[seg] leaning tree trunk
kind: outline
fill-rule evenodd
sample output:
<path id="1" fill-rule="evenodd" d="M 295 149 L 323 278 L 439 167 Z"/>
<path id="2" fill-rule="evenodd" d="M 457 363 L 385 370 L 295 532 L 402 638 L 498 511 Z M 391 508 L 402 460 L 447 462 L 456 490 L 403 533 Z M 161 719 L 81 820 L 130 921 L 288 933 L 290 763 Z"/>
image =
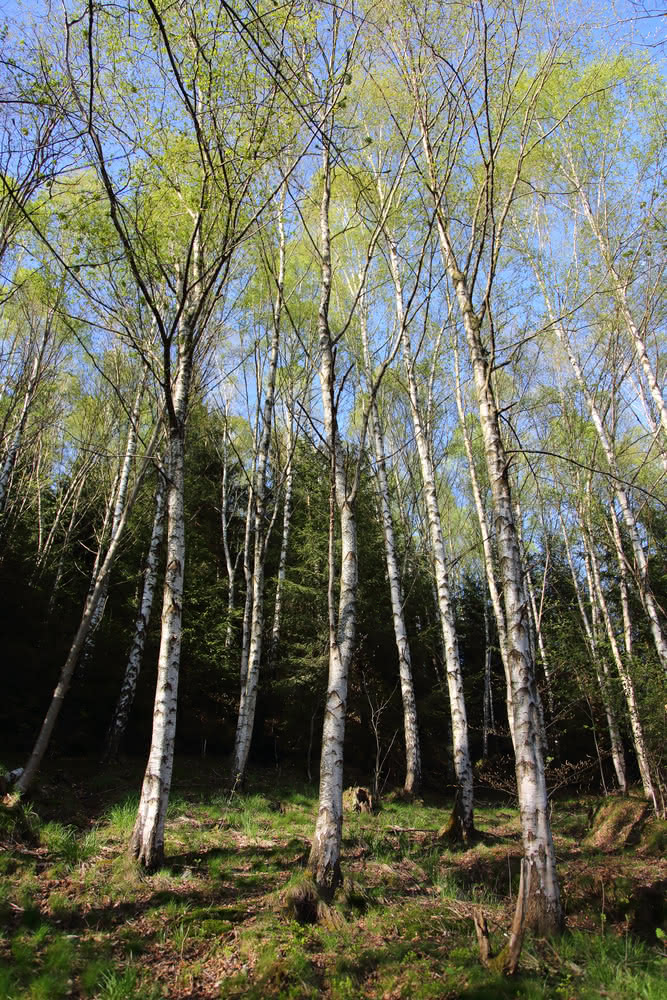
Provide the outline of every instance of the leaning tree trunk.
<path id="1" fill-rule="evenodd" d="M 139 612 L 135 624 L 134 635 L 119 696 L 107 735 L 104 753 L 104 760 L 109 761 L 116 758 L 125 733 L 136 691 L 137 683 L 142 664 L 147 630 L 152 610 L 154 594 L 157 579 L 160 551 L 163 536 L 166 492 L 166 479 L 162 471 L 158 471 L 155 511 L 150 540 L 144 571 L 144 582 Z"/>
<path id="2" fill-rule="evenodd" d="M 660 382 L 651 364 L 644 338 L 634 319 L 628 300 L 628 289 L 630 282 L 624 280 L 616 267 L 612 253 L 599 225 L 572 159 L 568 157 L 572 173 L 572 179 L 577 188 L 582 209 L 599 248 L 601 256 L 609 273 L 611 287 L 621 316 L 633 345 L 639 366 L 645 377 L 658 414 L 663 437 L 659 444 L 660 450 L 664 460 L 667 453 L 667 407 Z"/>
<path id="3" fill-rule="evenodd" d="M 178 365 L 173 394 L 173 403 L 168 416 L 167 465 L 169 476 L 167 496 L 167 539 L 160 642 L 151 745 L 136 819 L 129 847 L 131 853 L 145 868 L 152 870 L 159 866 L 164 856 L 164 829 L 173 768 L 180 658 L 185 546 L 184 485 L 185 445 L 185 425 L 192 369 L 193 333 L 189 316 L 182 319 L 184 329 L 179 337 L 178 350 Z"/>
<path id="4" fill-rule="evenodd" d="M 586 549 L 591 570 L 595 596 L 602 615 L 613 657 L 620 677 L 628 711 L 633 739 L 633 743 L 645 796 L 652 802 L 657 814 L 658 806 L 646 749 L 642 723 L 634 685 L 630 672 L 624 661 L 619 649 L 605 595 L 602 586 L 597 555 L 589 529 L 582 516 L 582 535 Z"/>
<path id="5" fill-rule="evenodd" d="M 667 644 L 661 623 L 658 608 L 650 584 L 647 559 L 642 543 L 634 514 L 630 504 L 627 492 L 621 483 L 612 442 L 593 397 L 587 386 L 581 366 L 573 351 L 563 325 L 554 318 L 550 301 L 543 285 L 543 292 L 553 327 L 566 352 L 572 368 L 581 388 L 611 473 L 614 477 L 614 491 L 623 516 L 631 546 L 636 568 L 635 576 L 640 599 L 646 612 L 658 656 L 664 671 L 667 673 Z"/>
<path id="6" fill-rule="evenodd" d="M 595 611 L 597 607 L 592 578 L 589 569 L 588 559 L 586 559 L 586 570 L 593 620 L 589 621 L 584 604 L 576 572 L 565 522 L 559 510 L 559 515 L 569 567 L 588 648 L 600 692 L 609 731 L 611 754 L 618 785 L 623 794 L 627 794 L 627 780 L 622 740 L 609 688 L 609 671 L 605 660 L 600 661 Z"/>
<path id="7" fill-rule="evenodd" d="M 87 596 L 81 620 L 63 667 L 48 710 L 45 717 L 39 734 L 23 773 L 17 784 L 17 789 L 24 794 L 32 785 L 49 743 L 57 719 L 61 709 L 99 601 L 105 591 L 128 519 L 154 448 L 157 437 L 157 427 L 145 453 L 142 468 L 137 476 L 131 494 L 127 496 L 124 509 L 109 540 L 105 555 L 97 571 L 94 586 Z"/>
<path id="8" fill-rule="evenodd" d="M 111 526 L 111 535 L 114 533 L 125 506 L 131 472 L 136 454 L 141 406 L 147 383 L 147 374 L 145 372 L 137 392 L 131 413 L 123 458 L 115 482 L 115 489 L 110 500 L 110 507 L 112 511 Z M 82 652 L 78 670 L 80 675 L 84 673 L 93 655 L 96 634 L 105 612 L 108 595 L 110 577 L 107 577 L 106 583 L 95 609 Z"/>
<path id="9" fill-rule="evenodd" d="M 473 773 L 468 741 L 468 728 L 462 674 L 439 506 L 432 460 L 420 412 L 414 360 L 408 334 L 396 247 L 390 241 L 390 260 L 395 293 L 397 320 L 402 333 L 402 349 L 407 380 L 412 421 L 420 464 L 432 555 L 435 572 L 436 592 L 444 649 L 452 728 L 452 739 L 454 751 L 454 768 L 457 786 L 457 795 L 451 830 L 452 835 L 467 843 L 474 835 L 473 792 Z"/>

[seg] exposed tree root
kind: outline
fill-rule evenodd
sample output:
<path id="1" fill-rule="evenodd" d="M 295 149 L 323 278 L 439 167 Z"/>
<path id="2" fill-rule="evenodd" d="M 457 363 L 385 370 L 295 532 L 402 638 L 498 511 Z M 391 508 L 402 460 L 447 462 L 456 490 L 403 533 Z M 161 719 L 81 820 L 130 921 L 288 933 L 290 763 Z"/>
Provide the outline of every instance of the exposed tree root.
<path id="1" fill-rule="evenodd" d="M 312 924 L 319 923 L 329 930 L 339 929 L 344 925 L 345 921 L 341 913 L 324 900 L 316 884 L 311 878 L 305 877 L 303 880 L 287 889 L 283 897 L 285 906 L 291 916 L 301 924 Z"/>
<path id="2" fill-rule="evenodd" d="M 514 975 L 517 971 L 524 937 L 526 901 L 530 888 L 530 869 L 522 859 L 520 882 L 517 903 L 508 942 L 496 956 L 491 955 L 489 934 L 487 921 L 480 908 L 474 913 L 473 918 L 479 946 L 481 963 L 492 971 L 508 976 Z"/>

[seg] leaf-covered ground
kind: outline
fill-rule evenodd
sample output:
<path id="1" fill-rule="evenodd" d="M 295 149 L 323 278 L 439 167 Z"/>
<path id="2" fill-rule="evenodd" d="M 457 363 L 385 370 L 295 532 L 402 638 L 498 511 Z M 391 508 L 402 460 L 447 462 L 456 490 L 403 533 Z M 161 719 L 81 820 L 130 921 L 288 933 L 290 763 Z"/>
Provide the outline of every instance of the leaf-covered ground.
<path id="1" fill-rule="evenodd" d="M 133 823 L 140 773 L 128 765 L 101 774 L 95 766 L 72 762 L 44 776 L 39 794 L 22 819 L 3 807 L 0 821 L 0 998 L 42 1000 L 76 997 L 104 1000 L 244 998 L 486 998 L 533 997 L 665 1000 L 665 951 L 666 824 L 649 823 L 636 845 L 612 852 L 586 846 L 585 838 L 596 801 L 582 796 L 554 801 L 553 818 L 568 928 L 564 937 L 550 942 L 528 939 L 521 956 L 521 974 L 509 981 L 493 977 L 480 965 L 471 915 L 476 906 L 484 908 L 498 948 L 509 925 L 521 857 L 516 809 L 506 804 L 478 804 L 476 819 L 481 839 L 472 849 L 457 852 L 437 840 L 450 804 L 430 799 L 416 805 L 386 799 L 378 815 L 350 815 L 345 822 L 343 860 L 345 884 L 335 903 L 336 920 L 303 926 L 290 917 L 285 901 L 288 888 L 302 879 L 316 808 L 316 788 L 286 781 L 274 773 L 254 774 L 244 795 L 222 792 L 224 771 L 195 760 L 179 761 L 168 820 L 165 867 L 151 876 L 143 875 L 127 857 L 126 845 Z"/>

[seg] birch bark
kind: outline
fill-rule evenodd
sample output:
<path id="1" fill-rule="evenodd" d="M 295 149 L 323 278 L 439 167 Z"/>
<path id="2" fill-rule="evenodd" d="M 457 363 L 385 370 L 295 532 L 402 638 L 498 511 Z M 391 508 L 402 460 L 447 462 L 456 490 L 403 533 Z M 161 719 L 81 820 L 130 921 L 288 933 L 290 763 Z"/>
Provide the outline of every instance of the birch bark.
<path id="1" fill-rule="evenodd" d="M 621 681 L 628 711 L 633 739 L 633 743 L 645 795 L 652 803 L 657 814 L 658 806 L 647 754 L 641 719 L 633 680 L 620 652 L 600 577 L 599 564 L 589 527 L 582 519 L 582 535 L 587 550 L 596 599 L 602 615 L 612 653 Z"/>
<path id="2" fill-rule="evenodd" d="M 601 696 L 609 733 L 612 758 L 618 786 L 623 794 L 627 794 L 627 780 L 622 739 L 609 689 L 609 671 L 605 660 L 600 657 L 594 617 L 591 623 L 586 611 L 572 555 L 566 524 L 559 509 L 559 515 L 565 546 L 568 563 L 586 640 Z M 596 607 L 596 599 L 587 559 L 586 568 L 591 608 Z"/>
<path id="3" fill-rule="evenodd" d="M 147 384 L 147 373 L 145 371 L 137 391 L 130 415 L 125 447 L 116 480 L 115 493 L 111 499 L 111 535 L 116 531 L 125 506 L 132 468 L 136 457 L 139 429 L 140 411 Z M 98 600 L 84 644 L 79 665 L 79 675 L 83 674 L 92 656 L 95 642 L 95 633 L 101 623 L 107 603 L 110 577 L 107 577 L 106 584 Z"/>
<path id="4" fill-rule="evenodd" d="M 230 490 L 229 483 L 230 473 L 228 413 L 226 409 L 223 433 L 222 456 L 221 505 L 221 531 L 228 585 L 227 608 L 227 623 L 225 637 L 225 649 L 229 649 L 232 643 L 233 633 L 233 614 L 235 599 L 235 585 L 238 562 L 241 552 L 237 553 L 236 559 L 232 559 L 229 541 L 230 507 Z"/>
<path id="5" fill-rule="evenodd" d="M 421 756 L 410 650 L 403 608 L 403 598 L 400 573 L 397 556 L 387 474 L 384 438 L 377 403 L 373 399 L 370 414 L 375 460 L 376 481 L 379 495 L 387 572 L 389 584 L 394 632 L 398 656 L 403 712 L 406 758 L 405 795 L 417 796 L 421 783 Z M 362 343 L 367 380 L 371 383 L 373 377 L 368 340 L 366 296 L 363 288 L 360 294 L 359 308 Z"/>
<path id="6" fill-rule="evenodd" d="M 276 296 L 273 311 L 273 328 L 261 431 L 252 493 L 254 504 L 254 548 L 253 557 L 251 615 L 247 669 L 242 680 L 231 777 L 234 785 L 243 784 L 253 732 L 262 647 L 264 620 L 264 583 L 267 535 L 266 524 L 266 486 L 275 399 L 276 375 L 277 371 L 285 271 L 285 244 L 284 213 L 286 190 L 286 182 L 281 189 L 278 221 L 279 253 Z"/>
<path id="7" fill-rule="evenodd" d="M 649 358 L 645 341 L 633 316 L 628 299 L 628 281 L 624 280 L 615 264 L 611 249 L 590 203 L 572 157 L 568 153 L 568 159 L 570 166 L 570 179 L 578 193 L 580 203 L 589 226 L 599 248 L 601 256 L 611 280 L 611 287 L 628 334 L 632 342 L 640 369 L 645 377 L 658 414 L 662 433 L 661 452 L 664 461 L 667 451 L 667 407 L 661 386 Z"/>
<path id="8" fill-rule="evenodd" d="M 613 445 L 597 406 L 584 378 L 583 370 L 573 350 L 563 325 L 555 319 L 549 300 L 543 287 L 553 327 L 568 356 L 569 361 L 581 388 L 606 459 L 609 469 L 614 476 L 614 492 L 619 504 L 628 533 L 635 563 L 635 577 L 640 598 L 646 612 L 658 656 L 664 670 L 667 674 L 667 644 L 661 623 L 659 613 L 650 583 L 647 560 L 627 492 L 621 483 Z"/>
<path id="9" fill-rule="evenodd" d="M 147 869 L 154 870 L 162 862 L 164 855 L 164 829 L 173 768 L 181 642 L 182 607 L 185 551 L 184 486 L 185 458 L 185 425 L 192 373 L 194 332 L 190 315 L 184 313 L 178 343 L 178 365 L 169 412 L 166 467 L 168 471 L 167 504 L 167 540 L 160 641 L 151 744 L 137 815 L 129 846 L 130 853 Z"/>
<path id="10" fill-rule="evenodd" d="M 479 486 L 468 428 L 466 423 L 461 388 L 458 347 L 454 343 L 455 382 L 457 407 L 465 448 L 472 491 L 481 534 L 486 581 L 495 617 L 500 653 L 506 679 L 506 706 L 509 730 L 514 743 L 512 696 L 512 689 L 509 662 L 507 632 L 504 612 L 496 583 L 490 529 Z"/>
<path id="11" fill-rule="evenodd" d="M 110 535 L 105 555 L 96 573 L 94 586 L 87 596 L 79 625 L 61 672 L 39 734 L 22 775 L 17 784 L 17 789 L 22 793 L 26 793 L 33 783 L 46 751 L 56 722 L 69 687 L 98 603 L 108 583 L 108 578 L 117 555 L 127 521 L 140 487 L 143 476 L 151 460 L 152 453 L 158 436 L 157 427 L 145 453 L 141 468 L 130 493 L 127 497 L 124 509 L 115 527 L 115 532 Z"/>
<path id="12" fill-rule="evenodd" d="M 439 506 L 432 459 L 420 410 L 415 372 L 415 363 L 409 338 L 404 308 L 401 278 L 396 246 L 390 241 L 389 251 L 398 328 L 401 332 L 403 358 L 407 381 L 412 421 L 419 458 L 435 576 L 437 601 L 444 648 L 451 718 L 455 776 L 457 785 L 457 797 L 452 822 L 452 834 L 467 843 L 474 834 L 473 791 L 473 773 L 468 741 L 468 728 L 462 674 Z"/>
<path id="13" fill-rule="evenodd" d="M 339 433 L 335 400 L 335 364 L 329 317 L 332 277 L 329 213 L 331 184 L 331 168 L 329 144 L 325 135 L 322 152 L 322 193 L 319 224 L 319 250 L 321 267 L 318 333 L 320 360 L 319 374 L 325 431 L 331 466 L 331 508 L 329 534 L 329 669 L 322 739 L 318 812 L 309 863 L 315 881 L 322 895 L 331 897 L 342 880 L 340 858 L 342 831 L 343 753 L 349 669 L 356 635 L 357 544 L 354 504 L 356 488 L 348 489 L 344 453 Z M 341 556 L 338 610 L 336 614 L 334 595 L 334 508 L 338 509 L 341 537 Z"/>
<path id="14" fill-rule="evenodd" d="M 500 420 L 491 382 L 492 372 L 482 339 L 480 318 L 475 311 L 465 276 L 458 266 L 445 221 L 436 202 L 436 222 L 443 263 L 455 292 L 469 348 L 477 394 L 486 459 L 495 511 L 496 535 L 502 578 L 508 642 L 508 659 L 511 673 L 516 771 L 524 855 L 530 892 L 526 902 L 525 917 L 528 925 L 541 933 L 557 933 L 562 927 L 563 919 L 554 847 L 550 823 L 542 746 L 541 717 L 529 631 L 529 612 L 523 586 L 521 555 L 517 530 L 513 514 L 507 457 L 500 433 Z M 423 146 L 433 190 L 438 190 L 432 155 L 427 132 L 422 124 Z"/>
<path id="15" fill-rule="evenodd" d="M 134 635 L 119 696 L 107 735 L 104 753 L 104 759 L 108 761 L 116 758 L 125 733 L 136 691 L 137 683 L 142 664 L 147 630 L 150 620 L 158 571 L 160 550 L 163 536 L 166 494 L 166 479 L 162 471 L 158 471 L 155 499 L 155 510 L 149 546 L 145 564 L 143 589 L 138 616 L 135 622 Z"/>
<path id="16" fill-rule="evenodd" d="M 293 434 L 292 419 L 290 415 L 290 430 L 288 446 L 289 450 L 285 472 L 285 489 L 283 503 L 283 515 L 279 561 L 274 604 L 274 610 L 270 644 L 269 662 L 271 671 L 275 671 L 280 645 L 280 637 L 283 587 L 286 576 L 287 559 L 292 515 L 293 469 Z"/>

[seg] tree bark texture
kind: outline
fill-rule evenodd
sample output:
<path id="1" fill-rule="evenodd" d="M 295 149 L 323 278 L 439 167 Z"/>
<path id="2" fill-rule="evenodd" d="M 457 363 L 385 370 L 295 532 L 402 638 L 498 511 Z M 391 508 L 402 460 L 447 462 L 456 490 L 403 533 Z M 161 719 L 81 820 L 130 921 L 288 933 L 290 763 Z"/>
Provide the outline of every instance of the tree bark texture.
<path id="1" fill-rule="evenodd" d="M 178 365 L 168 422 L 167 459 L 166 467 L 168 471 L 166 560 L 161 622 L 161 630 L 151 743 L 137 815 L 129 847 L 131 853 L 147 870 L 153 870 L 161 864 L 164 856 L 164 830 L 173 766 L 182 629 L 182 611 L 185 553 L 184 481 L 185 463 L 185 427 L 193 360 L 193 333 L 189 316 L 185 314 L 178 342 Z"/>
<path id="2" fill-rule="evenodd" d="M 609 687 L 609 671 L 605 660 L 600 655 L 594 617 L 590 622 L 584 603 L 576 572 L 565 521 L 559 512 L 567 557 L 591 661 L 593 665 L 607 722 L 613 764 L 618 785 L 623 794 L 627 794 L 627 780 L 622 740 Z M 589 568 L 589 560 L 586 558 L 586 570 L 592 610 L 597 607 L 593 584 Z"/>
<path id="3" fill-rule="evenodd" d="M 529 631 L 529 613 L 523 584 L 521 555 L 518 534 L 514 519 L 507 458 L 500 432 L 500 419 L 491 384 L 491 372 L 482 339 L 480 321 L 475 311 L 465 278 L 458 266 L 445 221 L 436 205 L 436 220 L 443 264 L 454 289 L 468 343 L 478 401 L 485 453 L 495 512 L 496 539 L 502 577 L 512 694 L 516 772 L 526 874 L 531 889 L 526 902 L 526 920 L 528 926 L 543 934 L 558 933 L 563 927 L 563 916 L 550 821 L 542 744 L 540 708 Z M 423 144 L 433 186 L 436 182 L 431 151 L 426 134 L 423 130 Z"/>
<path id="4" fill-rule="evenodd" d="M 158 572 L 159 559 L 164 527 L 166 494 L 166 481 L 163 473 L 158 471 L 155 499 L 155 511 L 148 551 L 145 564 L 143 589 L 139 611 L 135 624 L 134 635 L 119 696 L 107 735 L 104 756 L 105 761 L 117 758 L 125 733 L 136 691 L 137 683 L 142 664 L 147 630 L 151 615 Z"/>
<path id="5" fill-rule="evenodd" d="M 273 311 L 273 324 L 268 373 L 264 402 L 261 433 L 255 469 L 255 475 L 252 494 L 254 503 L 254 547 L 253 554 L 251 615 L 247 666 L 244 679 L 242 674 L 240 697 L 231 777 L 235 785 L 244 781 L 254 726 L 257 693 L 258 689 L 264 625 L 264 585 L 267 535 L 266 520 L 266 487 L 275 400 L 275 391 L 280 339 L 280 327 L 285 268 L 285 237 L 283 219 L 286 190 L 283 184 L 279 221 L 279 259 L 276 298 Z"/>
<path id="6" fill-rule="evenodd" d="M 414 360 L 405 321 L 398 257 L 395 245 L 390 244 L 390 257 L 395 293 L 397 320 L 402 333 L 402 348 L 408 388 L 412 421 L 420 464 L 432 556 L 435 574 L 436 593 L 444 650 L 452 729 L 454 764 L 457 792 L 453 832 L 465 842 L 473 837 L 474 829 L 472 763 L 469 750 L 467 717 L 463 687 L 463 680 L 443 535 L 433 464 L 420 410 Z"/>
<path id="7" fill-rule="evenodd" d="M 403 791 L 409 796 L 417 795 L 421 785 L 421 758 L 418 725 L 410 649 L 405 621 L 400 571 L 397 558 L 393 520 L 391 512 L 384 439 L 377 403 L 373 399 L 370 412 L 375 460 L 375 472 L 380 505 L 387 573 L 389 584 L 395 640 L 397 649 L 402 700 L 406 757 L 406 773 Z M 368 340 L 366 302 L 363 290 L 360 297 L 360 315 L 364 362 L 368 379 L 372 380 L 372 370 Z"/>
<path id="8" fill-rule="evenodd" d="M 325 431 L 331 466 L 332 503 L 329 542 L 329 670 L 322 739 L 318 812 L 309 863 L 315 881 L 322 895 L 332 896 L 341 879 L 340 858 L 343 812 L 343 755 L 349 670 L 356 634 L 357 545 L 354 493 L 348 490 L 344 452 L 339 435 L 335 402 L 335 376 L 334 355 L 329 320 L 329 306 L 331 291 L 331 244 L 329 216 L 331 173 L 329 147 L 325 138 L 322 155 L 323 190 L 320 208 L 320 232 L 321 286 L 318 319 L 320 362 L 319 373 Z M 341 557 L 338 610 L 336 614 L 334 595 L 334 506 L 338 510 L 341 538 Z"/>

